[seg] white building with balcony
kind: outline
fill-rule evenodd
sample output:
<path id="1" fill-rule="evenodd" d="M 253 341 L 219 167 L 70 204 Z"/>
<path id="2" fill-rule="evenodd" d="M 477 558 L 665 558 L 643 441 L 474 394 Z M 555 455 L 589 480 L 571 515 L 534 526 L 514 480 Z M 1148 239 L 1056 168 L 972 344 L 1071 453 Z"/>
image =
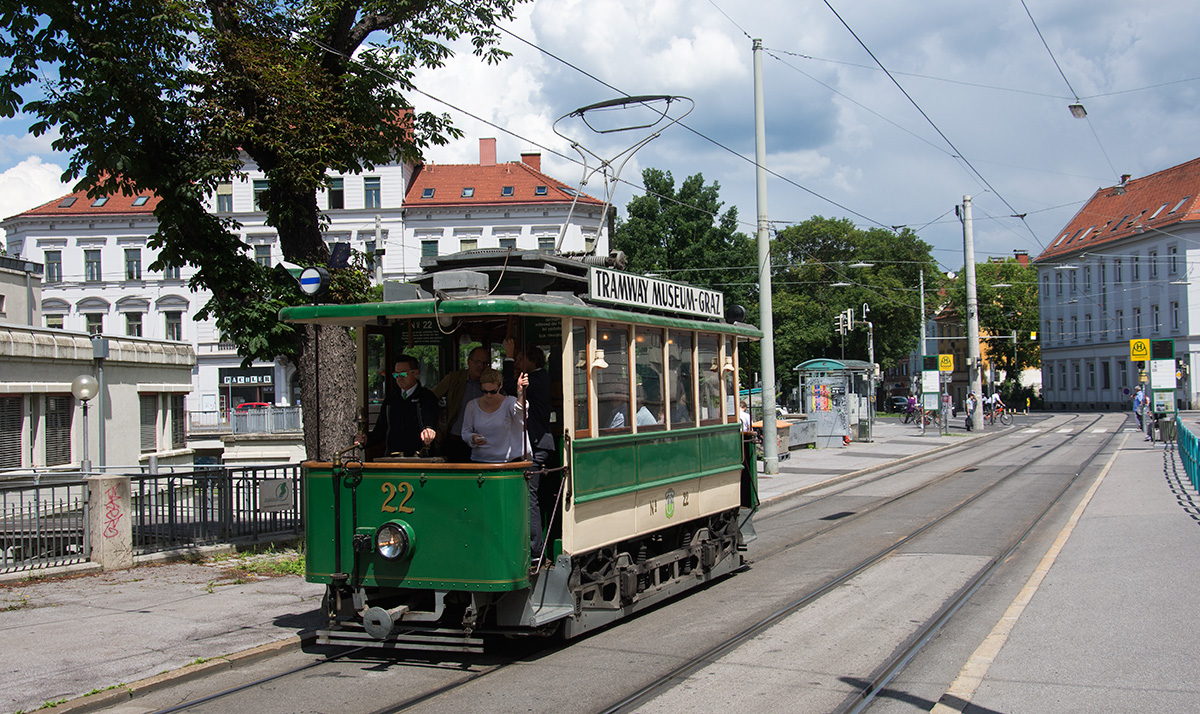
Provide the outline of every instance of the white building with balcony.
<path id="1" fill-rule="evenodd" d="M 295 367 L 285 360 L 257 362 L 244 369 L 233 345 L 223 340 L 214 321 L 195 318 L 211 295 L 188 289 L 192 266 L 177 266 L 158 271 L 147 270 L 159 254 L 148 242 L 157 229 L 154 213 L 158 198 L 148 194 L 90 199 L 79 191 L 0 221 L 7 234 L 7 250 L 11 255 L 45 265 L 40 306 L 44 328 L 185 342 L 194 346 L 195 362 L 187 408 L 195 418 L 219 419 L 241 403 L 254 402 L 294 406 L 299 393 Z M 325 238 L 329 244 L 344 243 L 374 259 L 378 279 L 402 280 L 420 273 L 420 257 L 480 248 L 559 249 L 563 252 L 608 251 L 608 226 L 598 201 L 540 172 L 540 154 L 523 154 L 521 162 L 497 163 L 495 139 L 482 139 L 479 165 L 386 165 L 360 175 L 334 175 L 316 199 L 329 220 Z M 266 266 L 283 260 L 276 234 L 256 205 L 256 195 L 267 188 L 266 178 L 247 157 L 244 180 L 221 185 L 210 199 L 212 212 L 237 219 L 247 253 Z"/>
<path id="2" fill-rule="evenodd" d="M 1035 261 L 1039 283 L 1043 398 L 1048 409 L 1129 409 L 1140 371 L 1130 357 L 1130 339 L 1173 339 L 1180 375 L 1176 396 L 1181 409 L 1200 401 L 1195 374 L 1200 365 L 1200 325 L 1200 218 L 1200 158 L 1139 179 L 1126 178 L 1121 184 L 1099 189 Z"/>

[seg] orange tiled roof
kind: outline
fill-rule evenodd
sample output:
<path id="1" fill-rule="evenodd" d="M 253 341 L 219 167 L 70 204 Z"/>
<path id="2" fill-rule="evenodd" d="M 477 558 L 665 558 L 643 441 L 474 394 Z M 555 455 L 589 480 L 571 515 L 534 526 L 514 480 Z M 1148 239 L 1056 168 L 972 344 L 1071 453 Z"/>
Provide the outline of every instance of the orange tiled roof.
<path id="1" fill-rule="evenodd" d="M 12 217 L 29 216 L 46 216 L 51 215 L 68 216 L 139 214 L 152 215 L 160 199 L 155 195 L 149 192 L 127 196 L 119 193 L 109 197 L 99 205 L 94 205 L 97 201 L 87 197 L 86 191 L 80 190 L 56 199 Z M 140 205 L 133 205 L 140 199 L 144 199 Z"/>
<path id="2" fill-rule="evenodd" d="M 1045 262 L 1115 243 L 1123 239 L 1143 234 L 1150 229 L 1161 229 L 1188 221 L 1200 220 L 1200 157 L 1193 160 L 1139 179 L 1128 180 L 1123 184 L 1099 189 L 1069 223 L 1058 233 L 1048 247 L 1037 257 L 1036 262 Z"/>
<path id="3" fill-rule="evenodd" d="M 423 207 L 449 207 L 570 203 L 574 198 L 576 189 L 537 170 L 522 161 L 486 165 L 470 164 L 438 165 L 428 164 L 417 167 L 403 202 L 407 209 L 419 209 Z M 603 202 L 580 191 L 578 204 L 600 206 Z M 467 196 L 464 189 L 473 189 Z"/>

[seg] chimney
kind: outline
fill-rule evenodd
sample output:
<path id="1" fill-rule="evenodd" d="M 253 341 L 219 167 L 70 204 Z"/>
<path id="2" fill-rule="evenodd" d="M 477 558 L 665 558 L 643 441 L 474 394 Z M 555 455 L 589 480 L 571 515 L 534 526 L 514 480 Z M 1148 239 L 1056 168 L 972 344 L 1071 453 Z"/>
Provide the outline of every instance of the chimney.
<path id="1" fill-rule="evenodd" d="M 1014 255 L 1018 263 L 1022 267 L 1028 267 L 1029 261 L 1029 256 L 1027 250 L 1014 250 Z"/>
<path id="2" fill-rule="evenodd" d="M 521 155 L 521 161 L 536 171 L 541 171 L 541 157 L 540 152 L 523 152 Z"/>
<path id="3" fill-rule="evenodd" d="M 496 164 L 496 138 L 481 138 L 479 148 L 480 160 L 479 162 L 481 166 L 492 166 Z"/>

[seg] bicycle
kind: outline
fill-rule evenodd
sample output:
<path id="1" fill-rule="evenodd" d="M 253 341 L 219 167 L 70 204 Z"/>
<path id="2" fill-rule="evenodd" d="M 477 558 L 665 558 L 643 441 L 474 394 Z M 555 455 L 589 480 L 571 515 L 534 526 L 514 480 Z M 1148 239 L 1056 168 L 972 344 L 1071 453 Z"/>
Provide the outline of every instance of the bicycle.
<path id="1" fill-rule="evenodd" d="M 1013 418 L 1010 412 L 1008 412 L 1004 406 L 999 405 L 994 408 L 986 411 L 984 417 L 988 425 L 993 425 L 998 418 L 1001 424 L 1007 426 L 1013 424 Z"/>

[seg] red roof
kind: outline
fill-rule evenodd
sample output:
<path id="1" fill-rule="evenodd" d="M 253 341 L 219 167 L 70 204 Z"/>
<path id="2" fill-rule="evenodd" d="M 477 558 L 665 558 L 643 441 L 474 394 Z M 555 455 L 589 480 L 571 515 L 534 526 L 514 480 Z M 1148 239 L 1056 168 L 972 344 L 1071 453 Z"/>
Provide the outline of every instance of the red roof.
<path id="1" fill-rule="evenodd" d="M 13 217 L 28 216 L 45 216 L 49 215 L 70 216 L 136 214 L 152 215 L 159 201 L 157 196 L 149 192 L 128 196 L 119 193 L 109 197 L 105 200 L 88 198 L 84 189 L 53 200 Z M 133 205 L 140 200 L 140 205 Z"/>
<path id="2" fill-rule="evenodd" d="M 1162 229 L 1188 221 L 1200 220 L 1200 157 L 1179 165 L 1139 179 L 1126 180 L 1123 184 L 1099 189 L 1079 212 L 1059 233 L 1035 261 L 1043 262 L 1112 244 L 1120 240 L 1140 235 L 1151 229 Z"/>
<path id="3" fill-rule="evenodd" d="M 487 165 L 470 164 L 441 165 L 428 164 L 417 166 L 404 199 L 405 208 L 485 206 L 571 203 L 575 196 L 576 189 L 537 170 L 522 161 Z M 601 206 L 604 202 L 580 192 L 577 204 Z"/>

